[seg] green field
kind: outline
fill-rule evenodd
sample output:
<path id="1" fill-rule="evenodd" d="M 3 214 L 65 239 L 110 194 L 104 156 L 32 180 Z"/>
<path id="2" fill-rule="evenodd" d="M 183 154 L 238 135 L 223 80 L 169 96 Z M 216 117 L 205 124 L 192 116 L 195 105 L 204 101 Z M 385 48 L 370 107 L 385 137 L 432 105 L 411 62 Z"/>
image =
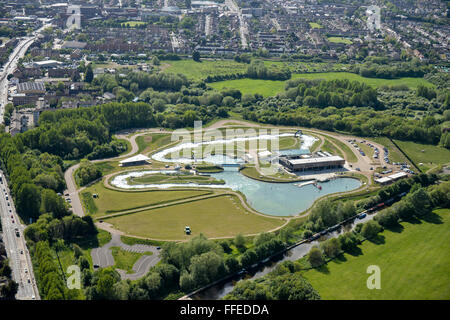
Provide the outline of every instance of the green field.
<path id="1" fill-rule="evenodd" d="M 403 141 L 395 140 L 395 142 L 402 150 L 406 154 L 411 158 L 420 169 L 427 169 L 435 166 L 441 164 L 445 164 L 450 163 L 450 150 L 438 146 L 432 145 L 422 144 L 409 141 Z M 423 163 L 423 165 L 419 165 L 419 163 Z"/>
<path id="2" fill-rule="evenodd" d="M 372 86 L 377 87 L 387 85 L 395 85 L 404 84 L 411 88 L 415 88 L 420 84 L 431 86 L 433 85 L 423 78 L 408 78 L 390 79 L 366 78 L 353 73 L 343 72 L 328 72 L 326 73 L 311 73 L 293 74 L 291 78 L 318 79 L 332 80 L 337 79 L 347 79 L 353 81 L 360 81 Z M 215 89 L 220 90 L 224 88 L 228 88 L 239 89 L 243 94 L 247 93 L 252 94 L 258 93 L 265 97 L 272 96 L 284 91 L 285 85 L 285 81 L 262 80 L 245 78 L 244 79 L 221 81 L 207 84 Z"/>
<path id="3" fill-rule="evenodd" d="M 253 166 L 248 166 L 243 169 L 239 172 L 247 177 L 262 181 L 269 182 L 290 182 L 299 181 L 302 179 L 297 176 L 291 175 L 285 172 L 286 171 L 276 172 L 275 174 L 267 175 L 262 175 L 262 173 L 258 172 L 256 168 Z"/>
<path id="4" fill-rule="evenodd" d="M 126 22 L 122 22 L 121 24 L 122 26 L 126 26 L 133 27 L 147 24 L 147 22 L 139 21 L 128 21 Z"/>
<path id="5" fill-rule="evenodd" d="M 333 43 L 337 43 L 352 44 L 352 41 L 350 39 L 339 37 L 328 37 L 328 41 Z"/>
<path id="6" fill-rule="evenodd" d="M 355 163 L 358 161 L 358 160 L 355 154 L 351 148 L 340 140 L 334 138 L 327 135 L 327 136 L 324 137 L 329 140 L 341 149 L 345 154 L 348 162 Z"/>
<path id="7" fill-rule="evenodd" d="M 412 299 L 450 299 L 450 257 L 448 253 L 450 249 L 450 244 L 447 240 L 450 236 L 450 209 L 440 209 L 435 211 L 423 220 L 412 223 L 402 223 L 403 230 L 390 231 L 385 229 L 378 238 L 377 244 L 366 240 L 360 247 L 361 251 L 355 255 L 345 254 L 339 259 L 334 260 L 318 270 L 314 269 L 303 273 L 323 299 L 393 299 L 397 300 Z M 366 282 L 369 275 L 365 271 L 369 265 L 376 265 L 380 267 L 381 273 L 381 289 L 367 290 Z"/>
<path id="8" fill-rule="evenodd" d="M 197 62 L 192 60 L 180 60 L 176 61 L 164 61 L 164 63 L 170 65 L 170 66 L 164 69 L 164 72 L 184 74 L 187 78 L 195 80 L 200 80 L 204 79 L 208 76 L 223 75 L 241 73 L 246 72 L 247 68 L 247 64 L 237 62 L 233 60 L 202 60 L 201 62 Z"/>
<path id="9" fill-rule="evenodd" d="M 133 209 L 171 201 L 204 195 L 211 193 L 207 191 L 185 190 L 169 190 L 161 191 L 157 190 L 153 191 L 118 191 L 105 188 L 102 182 L 99 182 L 86 189 L 81 193 L 90 193 L 92 201 L 97 209 L 95 213 L 100 215 L 110 213 L 123 211 L 129 209 Z M 86 212 L 93 213 L 87 209 L 85 201 L 82 201 L 85 208 Z M 92 198 L 92 194 L 98 194 L 98 198 Z"/>
<path id="10" fill-rule="evenodd" d="M 119 247 L 111 247 L 111 252 L 114 259 L 115 263 L 114 267 L 125 271 L 128 273 L 135 273 L 132 269 L 133 265 L 143 256 L 146 255 L 150 255 L 154 254 L 151 252 L 139 253 L 126 251 L 122 249 Z"/>
<path id="11" fill-rule="evenodd" d="M 157 134 L 152 134 L 140 136 L 139 135 L 136 139 L 136 143 L 138 146 L 138 153 L 148 153 L 158 149 L 166 145 L 171 143 L 171 134 L 161 133 L 155 133 Z"/>
<path id="12" fill-rule="evenodd" d="M 242 94 L 255 94 L 257 93 L 263 95 L 264 97 L 273 96 L 280 92 L 284 92 L 285 83 L 284 81 L 266 80 L 252 79 L 244 78 L 246 79 L 229 80 L 210 83 L 208 85 L 215 89 L 220 90 L 227 88 L 237 89 L 241 91 Z"/>
<path id="13" fill-rule="evenodd" d="M 113 224 L 114 227 L 128 234 L 133 235 L 163 240 L 177 240 L 188 239 L 193 236 L 203 233 L 206 237 L 232 237 L 239 233 L 246 234 L 257 233 L 270 230 L 282 224 L 283 220 L 261 216 L 247 212 L 242 206 L 238 198 L 233 196 L 219 196 L 214 198 L 202 200 L 150 210 L 147 210 L 135 213 L 107 219 L 107 222 Z M 184 234 L 184 226 L 190 226 L 192 233 L 191 237 Z"/>
<path id="14" fill-rule="evenodd" d="M 309 22 L 310 27 L 313 29 L 318 29 L 323 28 L 323 26 L 317 23 L 313 22 Z"/>
<path id="15" fill-rule="evenodd" d="M 150 174 L 140 177 L 133 178 L 128 180 L 131 185 L 138 184 L 175 184 L 173 183 L 180 184 L 194 183 L 203 184 L 224 184 L 224 181 L 215 179 L 215 178 L 209 176 L 205 176 L 189 174 Z"/>

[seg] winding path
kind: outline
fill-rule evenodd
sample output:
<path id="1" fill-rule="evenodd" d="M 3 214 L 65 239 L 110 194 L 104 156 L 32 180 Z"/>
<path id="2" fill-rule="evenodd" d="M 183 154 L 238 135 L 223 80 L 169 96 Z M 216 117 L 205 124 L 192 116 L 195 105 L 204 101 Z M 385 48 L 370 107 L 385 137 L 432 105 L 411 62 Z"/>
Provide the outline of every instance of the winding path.
<path id="1" fill-rule="evenodd" d="M 135 273 L 128 274 L 125 270 L 117 269 L 122 279 L 136 280 L 146 275 L 151 267 L 156 265 L 161 259 L 157 247 L 153 246 L 139 244 L 131 245 L 127 245 L 122 242 L 121 239 L 122 232 L 119 231 L 112 228 L 107 224 L 101 223 L 105 225 L 105 229 L 108 229 L 111 234 L 111 241 L 101 247 L 92 249 L 91 254 L 93 264 L 103 268 L 110 266 L 114 266 L 115 262 L 111 250 L 112 247 L 119 247 L 125 251 L 139 253 L 152 252 L 152 255 L 142 255 L 132 268 Z M 100 223 L 97 223 L 98 228 Z"/>
<path id="2" fill-rule="evenodd" d="M 122 159 L 134 155 L 139 149 L 135 139 L 140 136 L 152 133 L 171 133 L 167 131 L 157 128 L 150 129 L 141 129 L 129 130 L 116 134 L 117 139 L 127 140 L 131 145 L 131 149 L 128 153 L 112 158 L 99 159 L 91 162 L 112 161 Z M 354 137 L 308 128 L 300 128 L 307 131 L 318 134 L 322 136 L 330 136 L 346 144 L 357 157 L 358 161 L 355 165 L 361 167 L 362 172 L 359 172 L 369 178 L 369 184 L 352 192 L 345 192 L 347 194 L 360 191 L 368 188 L 373 175 L 369 170 L 370 163 L 359 154 L 352 149 L 353 147 L 348 143 L 347 139 L 353 139 Z M 79 195 L 79 191 L 85 188 L 77 188 L 74 179 L 73 173 L 79 168 L 79 163 L 68 169 L 65 173 L 65 180 L 68 187 L 64 194 L 68 193 L 72 201 L 72 207 L 73 211 L 76 215 L 83 216 L 84 214 Z M 204 131 L 214 130 L 219 128 L 240 126 L 247 127 L 257 127 L 298 130 L 300 127 L 278 126 L 268 126 L 241 120 L 224 119 L 216 122 L 204 129 Z M 164 204 L 154 205 L 143 208 L 119 212 L 113 215 L 104 216 L 103 218 L 111 217 L 128 213 L 157 208 L 192 201 L 192 198 L 173 201 Z M 232 191 L 227 191 L 221 194 L 227 194 L 237 196 L 244 208 L 250 212 L 267 217 L 269 216 L 256 211 L 248 205 L 244 197 L 239 193 Z M 274 217 L 272 218 L 285 220 L 285 223 L 269 232 L 275 231 L 281 229 L 289 223 L 291 219 L 306 217 L 311 211 L 314 205 L 301 215 L 292 217 Z M 121 232 L 111 227 L 106 227 L 107 223 L 99 223 L 97 227 L 112 233 L 119 233 Z M 116 189 L 109 185 L 109 178 L 117 172 L 104 177 L 105 185 L 111 188 Z M 329 140 L 337 149 L 341 151 L 347 161 L 347 155 L 341 147 Z M 202 200 L 216 195 L 212 194 L 195 198 L 195 200 Z M 316 200 L 321 200 L 326 197 L 340 195 L 344 193 L 339 193 L 325 196 Z M 132 237 L 144 239 L 152 239 L 131 235 L 127 235 Z M 104 254 L 103 261 L 108 261 L 107 254 Z M 381 145 L 369 141 L 373 144 L 382 149 Z M 325 139 L 321 138 L 320 148 L 323 144 Z M 229 237 L 218 237 L 213 239 L 220 239 Z M 176 240 L 180 242 L 186 240 Z M 360 140 L 361 138 L 354 138 Z"/>

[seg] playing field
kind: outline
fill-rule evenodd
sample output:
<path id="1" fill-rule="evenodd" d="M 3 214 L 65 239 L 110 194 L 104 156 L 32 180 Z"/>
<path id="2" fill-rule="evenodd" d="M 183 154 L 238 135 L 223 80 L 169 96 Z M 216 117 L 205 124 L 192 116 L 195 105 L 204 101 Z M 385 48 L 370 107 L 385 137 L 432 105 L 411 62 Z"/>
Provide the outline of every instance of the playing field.
<path id="1" fill-rule="evenodd" d="M 147 22 L 139 21 L 129 21 L 121 23 L 122 27 L 123 26 L 133 27 L 147 24 Z"/>
<path id="2" fill-rule="evenodd" d="M 282 225 L 283 220 L 271 218 L 249 213 L 242 207 L 237 197 L 225 195 L 223 196 L 150 210 L 143 211 L 131 214 L 115 217 L 107 220 L 108 223 L 112 223 L 116 228 L 129 234 L 139 236 L 164 240 L 169 240 L 188 239 L 193 236 L 203 233 L 206 237 L 232 237 L 239 233 L 246 234 L 258 233 L 263 231 L 267 231 Z M 185 226 L 189 226 L 192 231 L 192 236 L 187 236 L 184 232 Z"/>
<path id="3" fill-rule="evenodd" d="M 204 79 L 208 76 L 223 75 L 231 74 L 240 73 L 246 72 L 247 68 L 247 64 L 237 62 L 233 60 L 202 60 L 201 62 L 197 62 L 192 60 L 180 60 L 176 61 L 164 61 L 164 63 L 171 65 L 163 71 L 166 72 L 184 74 L 187 78 L 195 80 L 200 80 Z"/>
<path id="4" fill-rule="evenodd" d="M 402 223 L 403 230 L 389 231 L 384 231 L 379 235 L 379 245 L 366 240 L 360 247 L 362 251 L 357 255 L 344 254 L 342 258 L 329 263 L 319 271 L 314 269 L 303 273 L 323 299 L 412 299 L 450 299 L 450 258 L 448 254 L 450 247 L 448 240 L 450 236 L 450 209 L 440 209 L 419 222 L 413 223 Z M 369 290 L 365 284 L 369 275 L 365 271 L 369 265 L 376 265 L 380 267 L 381 273 L 381 289 Z"/>
<path id="5" fill-rule="evenodd" d="M 337 43 L 352 44 L 352 41 L 350 39 L 339 37 L 328 37 L 328 41 L 330 42 Z"/>
<path id="6" fill-rule="evenodd" d="M 95 213 L 95 215 L 101 215 L 109 213 L 124 211 L 124 210 L 138 208 L 166 202 L 198 196 L 211 193 L 207 191 L 185 190 L 145 191 L 118 191 L 105 188 L 102 182 L 99 182 L 81 192 L 81 194 L 89 193 L 96 210 L 86 210 L 86 203 L 84 200 L 85 211 L 89 213 Z M 99 198 L 93 198 L 92 194 L 97 194 Z"/>
<path id="7" fill-rule="evenodd" d="M 360 81 L 375 87 L 386 85 L 395 85 L 404 84 L 411 88 L 415 88 L 420 84 L 431 86 L 429 82 L 422 78 L 408 78 L 390 79 L 366 78 L 353 73 L 343 72 L 328 72 L 326 73 L 307 73 L 293 74 L 291 78 L 318 79 L 332 80 L 337 79 L 347 79 L 353 81 Z M 208 84 L 210 86 L 216 89 L 220 90 L 225 87 L 230 88 L 239 89 L 243 94 L 248 93 L 253 94 L 257 93 L 263 95 L 264 97 L 273 96 L 280 92 L 283 92 L 285 87 L 285 81 L 260 80 L 256 79 L 249 79 L 244 79 L 221 81 Z"/>
<path id="8" fill-rule="evenodd" d="M 156 150 L 161 147 L 171 143 L 171 134 L 167 134 L 155 133 L 157 134 L 152 134 L 140 136 L 139 135 L 136 139 L 136 143 L 138 146 L 138 153 L 142 153 L 146 154 L 155 150 Z"/>
<path id="9" fill-rule="evenodd" d="M 324 27 L 319 24 L 314 22 L 309 22 L 310 27 L 313 29 L 317 28 L 318 29 L 319 29 Z"/>
<path id="10" fill-rule="evenodd" d="M 422 144 L 409 141 L 405 141 L 395 140 L 395 142 L 402 150 L 404 152 L 420 167 L 423 167 L 418 163 L 423 163 L 426 167 L 431 167 L 435 165 L 442 164 L 450 163 L 450 150 L 445 148 L 433 145 Z"/>

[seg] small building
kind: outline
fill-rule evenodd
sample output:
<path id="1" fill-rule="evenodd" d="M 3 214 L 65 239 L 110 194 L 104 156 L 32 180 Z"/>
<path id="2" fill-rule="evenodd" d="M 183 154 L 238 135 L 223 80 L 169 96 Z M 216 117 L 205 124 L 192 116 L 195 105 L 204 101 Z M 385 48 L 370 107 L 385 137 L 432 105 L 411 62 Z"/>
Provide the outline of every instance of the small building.
<path id="1" fill-rule="evenodd" d="M 152 163 L 148 161 L 150 160 L 150 158 L 144 155 L 140 154 L 137 155 L 132 157 L 121 161 L 119 162 L 119 166 L 123 167 L 128 166 L 133 166 L 146 165 Z"/>
<path id="2" fill-rule="evenodd" d="M 402 178 L 404 178 L 408 176 L 408 174 L 404 172 L 400 172 L 393 174 L 386 177 L 378 178 L 380 179 L 375 179 L 375 182 L 380 183 L 378 184 L 385 185 L 391 183 Z"/>
<path id="3" fill-rule="evenodd" d="M 33 66 L 39 68 L 51 68 L 56 67 L 63 64 L 62 63 L 62 62 L 54 60 L 43 60 L 45 61 L 41 61 L 33 62 Z"/>
<path id="4" fill-rule="evenodd" d="M 329 156 L 325 157 L 321 157 L 301 158 L 290 158 L 280 157 L 280 163 L 292 171 L 320 170 L 327 169 L 338 168 L 342 167 L 345 163 L 344 159 L 338 156 Z"/>
<path id="5" fill-rule="evenodd" d="M 393 181 L 390 178 L 386 177 L 381 177 L 383 178 L 375 179 L 375 182 L 379 183 L 381 185 L 385 185 L 390 183 L 391 182 Z"/>

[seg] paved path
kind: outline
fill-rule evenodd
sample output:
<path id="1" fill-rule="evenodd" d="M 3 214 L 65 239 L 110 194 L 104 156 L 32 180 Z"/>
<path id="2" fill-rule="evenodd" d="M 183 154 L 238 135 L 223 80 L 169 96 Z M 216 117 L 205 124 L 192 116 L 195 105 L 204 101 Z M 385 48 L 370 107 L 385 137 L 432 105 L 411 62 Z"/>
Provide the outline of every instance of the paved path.
<path id="1" fill-rule="evenodd" d="M 315 129 L 306 128 L 304 130 L 324 136 L 330 136 L 346 144 L 356 156 L 358 161 L 354 166 L 360 167 L 362 171 L 357 173 L 365 175 L 371 181 L 373 173 L 369 171 L 370 161 L 369 157 L 363 157 L 352 149 L 354 147 L 346 140 L 353 139 L 353 137 L 324 131 Z M 151 133 L 166 133 L 168 132 L 157 128 L 151 129 L 137 129 L 120 133 L 116 135 L 117 138 L 126 140 L 130 142 L 132 148 L 129 153 L 114 158 L 95 160 L 92 162 L 109 161 L 128 157 L 136 153 L 139 150 L 135 139 L 139 136 Z M 234 120 L 224 119 L 216 122 L 203 130 L 207 131 L 230 126 L 261 127 L 268 128 L 287 129 L 298 130 L 300 127 L 278 126 L 268 126 L 241 120 Z M 72 204 L 74 212 L 80 216 L 84 215 L 82 207 L 78 195 L 79 190 L 76 189 L 73 177 L 73 172 L 78 168 L 78 164 L 68 169 L 65 174 L 66 183 L 67 183 L 71 197 L 73 196 Z M 223 193 L 237 196 L 245 209 L 253 213 L 267 217 L 271 217 L 260 213 L 249 207 L 243 196 L 241 194 L 231 191 Z M 292 219 L 306 216 L 310 213 L 310 209 L 300 216 L 282 218 L 287 221 L 281 226 L 269 231 L 269 232 L 278 230 L 286 225 Z M 173 202 L 151 206 L 143 209 L 151 209 L 180 203 L 188 200 L 181 200 Z M 330 141 L 337 149 L 341 151 L 347 161 L 347 156 L 343 149 L 334 143 Z M 368 184 L 352 192 L 344 192 L 347 194 L 360 191 L 368 188 Z M 115 214 L 119 215 L 130 212 L 141 211 L 141 209 L 137 210 L 129 210 Z M 111 227 L 110 232 L 121 232 Z M 338 193 L 326 196 L 324 197 L 340 195 L 344 193 Z M 106 182 L 108 186 L 108 179 L 111 175 L 105 176 Z M 319 148 L 323 145 L 324 141 L 322 137 Z M 368 141 L 370 142 L 382 149 L 381 145 Z M 199 197 L 199 199 L 204 197 L 208 198 L 213 195 Z M 133 236 L 132 237 L 147 239 L 143 237 Z M 213 239 L 220 239 L 228 237 L 219 237 Z M 104 261 L 107 259 L 105 254 Z M 133 132 L 136 133 L 130 137 Z M 358 141 L 362 138 L 356 138 Z M 101 228 L 106 229 L 103 225 Z M 78 202 L 74 199 L 78 198 Z M 193 199 L 188 199 L 190 202 Z M 112 215 L 108 215 L 110 218 Z M 279 217 L 273 217 L 279 219 Z"/>
<path id="2" fill-rule="evenodd" d="M 134 265 L 132 269 L 135 273 L 128 274 L 123 270 L 117 269 L 122 279 L 136 280 L 146 275 L 152 266 L 155 266 L 161 259 L 159 255 L 159 250 L 154 246 L 140 244 L 130 245 L 124 244 L 121 240 L 121 235 L 124 233 L 111 228 L 111 226 L 105 223 L 100 223 L 102 224 L 101 228 L 110 231 L 112 237 L 110 242 L 101 247 L 92 249 L 91 254 L 93 264 L 103 268 L 110 266 L 114 266 L 115 262 L 111 250 L 112 247 L 119 247 L 125 251 L 139 253 L 152 252 L 152 255 L 143 255 Z M 96 225 L 100 227 L 99 224 Z"/>

